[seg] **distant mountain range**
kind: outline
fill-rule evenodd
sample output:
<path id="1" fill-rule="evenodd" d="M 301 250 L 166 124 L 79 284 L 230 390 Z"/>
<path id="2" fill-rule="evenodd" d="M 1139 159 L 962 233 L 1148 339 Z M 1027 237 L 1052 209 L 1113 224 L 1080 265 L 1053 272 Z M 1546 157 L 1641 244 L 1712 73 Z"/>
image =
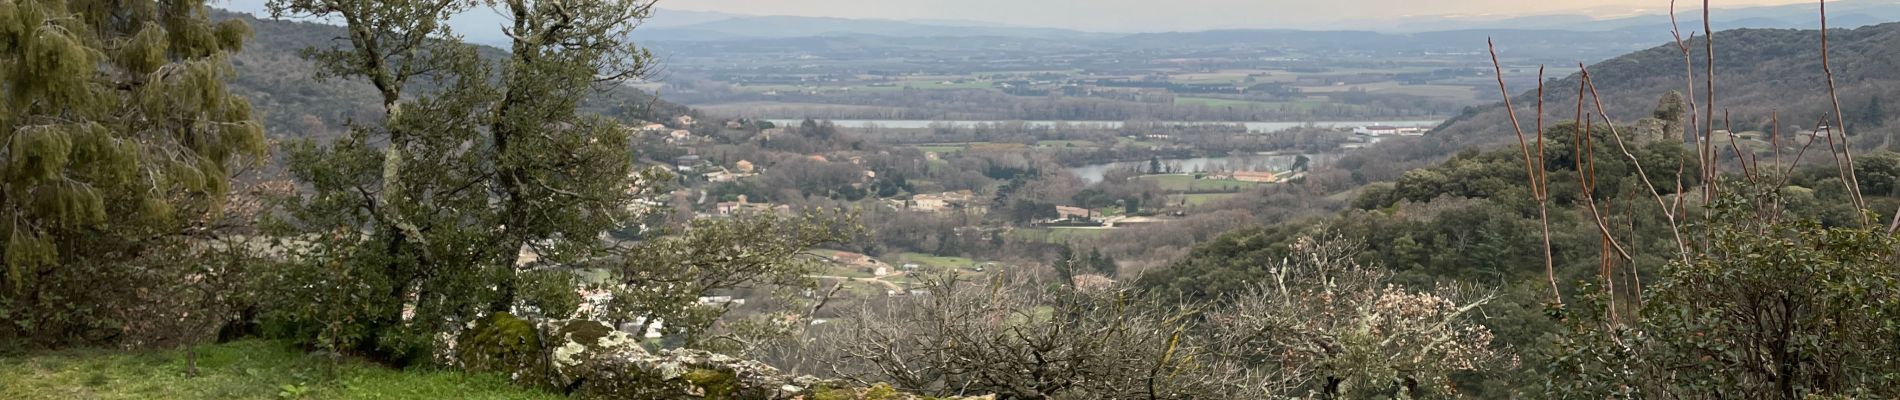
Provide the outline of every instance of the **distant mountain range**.
<path id="1" fill-rule="evenodd" d="M 1060 39 L 1107 39 L 1132 35 L 1127 33 L 1088 32 L 1055 28 L 1027 27 L 976 21 L 856 19 L 788 16 L 761 16 L 669 10 L 658 10 L 653 20 L 638 34 L 643 41 L 714 41 L 774 38 L 877 36 L 906 38 L 927 37 L 978 37 L 982 36 Z M 1665 11 L 1652 11 L 1633 16 L 1602 19 L 1584 15 L 1544 15 L 1499 19 L 1482 19 L 1455 17 L 1416 17 L 1401 19 L 1348 22 L 1323 31 L 1362 31 L 1392 33 L 1412 33 L 1442 31 L 1511 30 L 1610 32 L 1608 31 L 1667 32 L 1671 26 Z M 1819 23 L 1815 4 L 1717 9 L 1713 25 L 1719 30 L 1747 28 L 1816 28 Z M 1829 7 L 1831 26 L 1846 28 L 1900 21 L 1900 1 L 1888 0 L 1833 1 Z M 1700 7 L 1692 9 L 1686 6 L 1678 11 L 1683 30 L 1701 29 Z M 1284 33 L 1301 31 L 1280 29 L 1226 29 L 1218 32 L 1247 32 Z"/>
<path id="2" fill-rule="evenodd" d="M 894 20 L 783 16 L 740 16 L 691 24 L 672 24 L 686 17 L 664 17 L 670 13 L 686 13 L 663 10 L 656 12 L 655 20 L 667 21 L 661 26 L 650 25 L 638 33 L 643 40 L 690 40 L 697 41 L 772 38 L 859 36 L 914 37 L 973 37 L 982 36 L 1071 39 L 1114 37 L 1118 35 L 1049 28 L 1019 27 L 1001 24 L 969 21 L 935 20 L 900 21 Z M 702 17 L 704 15 L 692 14 L 687 17 Z"/>

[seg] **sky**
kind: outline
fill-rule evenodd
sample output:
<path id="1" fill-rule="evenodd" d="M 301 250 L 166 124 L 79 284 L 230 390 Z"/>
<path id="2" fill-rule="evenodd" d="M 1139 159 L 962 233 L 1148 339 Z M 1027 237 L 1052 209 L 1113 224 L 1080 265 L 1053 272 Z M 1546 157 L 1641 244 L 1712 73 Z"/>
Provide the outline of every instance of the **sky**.
<path id="1" fill-rule="evenodd" d="M 1660 11 L 1668 8 L 1668 0 L 660 0 L 660 7 L 677 10 L 710 11 L 758 15 L 785 15 L 896 19 L 949 19 L 994 22 L 1018 25 L 1104 31 L 1150 31 L 1225 28 L 1346 28 L 1337 24 L 1396 19 L 1409 16 L 1511 16 L 1558 13 L 1579 13 L 1602 17 L 1635 15 L 1637 10 Z M 1813 2 L 1809 0 L 1714 0 L 1713 5 L 1718 8 Z M 1694 0 L 1684 0 L 1683 8 Z"/>

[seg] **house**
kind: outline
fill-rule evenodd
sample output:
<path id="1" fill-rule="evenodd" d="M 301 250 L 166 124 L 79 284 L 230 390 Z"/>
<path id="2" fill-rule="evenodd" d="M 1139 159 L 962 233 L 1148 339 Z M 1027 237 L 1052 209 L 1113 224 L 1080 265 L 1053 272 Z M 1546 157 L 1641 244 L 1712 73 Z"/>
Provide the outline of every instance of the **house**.
<path id="1" fill-rule="evenodd" d="M 718 216 L 731 216 L 736 214 L 753 213 L 774 212 L 782 214 L 786 214 L 790 213 L 790 206 L 784 205 L 775 205 L 768 203 L 755 203 L 749 202 L 746 195 L 739 195 L 736 202 L 720 202 L 715 204 L 716 212 Z"/>
<path id="2" fill-rule="evenodd" d="M 1399 133 L 1400 128 L 1391 126 L 1373 125 L 1375 126 L 1366 126 L 1355 129 L 1353 133 L 1360 135 L 1374 136 L 1395 135 Z"/>
<path id="3" fill-rule="evenodd" d="M 635 129 L 642 132 L 653 133 L 659 133 L 664 132 L 668 129 L 665 125 L 657 123 L 647 123 L 642 125 L 638 125 Z"/>
<path id="4" fill-rule="evenodd" d="M 739 160 L 735 165 L 736 169 L 741 173 L 749 174 L 755 172 L 755 165 L 747 160 Z"/>
<path id="5" fill-rule="evenodd" d="M 725 123 L 725 128 L 735 130 L 743 128 L 744 125 L 740 122 L 736 120 L 730 120 Z"/>
<path id="6" fill-rule="evenodd" d="M 971 206 L 975 199 L 975 193 L 969 190 L 961 190 L 961 191 L 914 195 L 906 206 L 911 209 L 930 212 L 941 211 L 952 208 L 961 208 Z"/>
<path id="7" fill-rule="evenodd" d="M 776 137 L 786 134 L 787 130 L 784 128 L 768 128 L 770 129 L 765 129 L 760 132 L 759 137 L 765 140 L 769 140 Z"/>
<path id="8" fill-rule="evenodd" d="M 681 115 L 674 119 L 676 126 L 685 127 L 689 127 L 693 126 L 696 122 L 695 118 L 689 115 Z"/>
<path id="9" fill-rule="evenodd" d="M 940 211 L 949 208 L 949 202 L 939 196 L 925 195 L 914 196 L 909 206 L 914 210 L 931 212 Z"/>
<path id="10" fill-rule="evenodd" d="M 733 182 L 744 177 L 749 176 L 749 174 L 740 174 L 722 170 L 720 171 L 709 172 L 704 175 L 708 182 L 714 182 L 718 183 L 723 182 Z"/>

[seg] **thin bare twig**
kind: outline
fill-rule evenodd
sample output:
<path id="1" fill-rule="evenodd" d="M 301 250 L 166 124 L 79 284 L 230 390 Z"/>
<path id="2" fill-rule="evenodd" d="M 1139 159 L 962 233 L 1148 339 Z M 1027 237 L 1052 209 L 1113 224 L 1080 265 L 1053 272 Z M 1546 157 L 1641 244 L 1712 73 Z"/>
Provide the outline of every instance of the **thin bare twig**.
<path id="1" fill-rule="evenodd" d="M 1704 184 L 1706 195 L 1704 199 L 1705 205 L 1711 203 L 1719 190 L 1719 183 L 1715 163 L 1715 151 L 1712 144 L 1713 138 L 1713 131 L 1714 111 L 1716 107 L 1715 74 L 1715 53 L 1713 49 L 1713 33 L 1710 15 L 1710 0 L 1704 0 L 1703 7 L 1704 40 L 1706 61 L 1706 84 L 1704 88 L 1707 100 L 1704 105 L 1705 116 L 1703 126 L 1704 133 L 1702 146 L 1705 150 L 1704 154 L 1705 158 L 1703 166 L 1705 171 Z"/>
<path id="2" fill-rule="evenodd" d="M 1542 169 L 1542 165 L 1534 165 L 1529 148 L 1511 100 L 1511 96 L 1504 81 L 1501 64 L 1498 60 L 1495 44 L 1488 37 L 1487 44 L 1494 66 L 1495 75 L 1504 105 L 1519 143 L 1521 152 L 1526 166 L 1527 178 L 1532 180 L 1532 196 L 1538 204 L 1543 232 L 1544 250 L 1546 261 L 1547 276 L 1553 292 L 1553 301 L 1560 305 L 1563 303 L 1561 291 L 1554 274 L 1554 256 L 1549 225 L 1548 208 L 1544 186 Z M 1538 97 L 1538 137 L 1539 155 L 1537 160 L 1543 160 L 1542 150 L 1543 69 L 1540 65 Z"/>
<path id="3" fill-rule="evenodd" d="M 1598 114 L 1607 125 L 1620 150 L 1634 166 L 1639 177 L 1661 208 L 1668 209 L 1668 205 L 1650 180 L 1639 159 L 1630 151 L 1611 118 L 1607 114 L 1602 105 L 1599 93 L 1591 80 L 1587 67 L 1579 64 L 1582 78 L 1589 91 Z M 1689 254 L 1688 247 L 1681 234 L 1681 229 L 1674 214 L 1666 211 L 1664 214 L 1668 221 L 1673 235 L 1678 245 L 1678 255 L 1685 264 L 1689 262 Z"/>
<path id="4" fill-rule="evenodd" d="M 1831 66 L 1826 5 L 1826 0 L 1820 0 L 1821 36 L 1821 44 L 1822 62 L 1837 123 L 1830 131 L 1830 146 L 1834 132 L 1840 132 L 1842 144 L 1841 152 L 1845 162 L 1843 178 L 1849 186 L 1849 192 L 1856 205 L 1856 210 L 1865 210 L 1866 206 L 1854 168 L 1854 163 L 1851 151 L 1851 144 L 1847 140 L 1845 119 L 1841 109 L 1833 72 Z M 1869 222 L 1865 212 L 1860 212 L 1864 224 Z"/>
<path id="5" fill-rule="evenodd" d="M 1692 53 L 1682 34 L 1677 13 L 1677 0 L 1671 0 L 1670 4 L 1669 15 L 1672 27 L 1672 34 L 1683 60 L 1685 71 L 1685 86 L 1687 90 L 1684 97 L 1689 107 L 1688 123 L 1683 133 L 1687 133 L 1696 141 L 1697 157 L 1701 164 L 1698 174 L 1706 180 L 1708 176 L 1706 163 L 1704 161 L 1707 157 L 1707 149 L 1704 145 L 1705 141 L 1700 134 L 1700 110 L 1696 98 L 1695 73 L 1691 57 Z M 1689 39 L 1693 39 L 1696 34 L 1690 33 Z"/>

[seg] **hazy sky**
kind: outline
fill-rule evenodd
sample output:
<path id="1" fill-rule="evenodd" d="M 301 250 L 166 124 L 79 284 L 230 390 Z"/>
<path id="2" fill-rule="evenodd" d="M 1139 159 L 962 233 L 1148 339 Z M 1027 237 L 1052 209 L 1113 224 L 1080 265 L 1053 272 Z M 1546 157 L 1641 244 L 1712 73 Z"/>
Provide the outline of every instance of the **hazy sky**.
<path id="1" fill-rule="evenodd" d="M 1517 15 L 1575 11 L 1603 17 L 1620 16 L 1640 9 L 1667 10 L 1669 0 L 660 0 L 661 8 L 763 15 L 788 15 L 904 19 L 957 19 L 1094 30 L 1137 31 L 1247 27 L 1314 27 L 1340 21 L 1384 19 L 1414 15 Z M 1813 2 L 1809 0 L 1714 0 L 1714 7 L 1726 7 Z M 1684 7 L 1694 0 L 1684 0 Z"/>

